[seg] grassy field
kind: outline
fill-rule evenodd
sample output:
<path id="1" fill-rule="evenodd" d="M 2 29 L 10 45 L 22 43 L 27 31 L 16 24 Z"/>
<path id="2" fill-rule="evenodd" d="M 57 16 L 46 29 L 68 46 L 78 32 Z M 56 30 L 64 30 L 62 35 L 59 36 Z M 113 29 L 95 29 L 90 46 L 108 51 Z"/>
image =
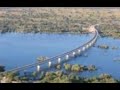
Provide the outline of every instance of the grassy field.
<path id="1" fill-rule="evenodd" d="M 1 33 L 10 32 L 22 32 L 27 33 L 31 32 L 36 33 L 48 32 L 53 33 L 55 32 L 60 33 L 67 33 L 65 32 L 74 33 L 81 33 L 86 32 L 86 30 L 82 28 L 88 27 L 90 25 L 97 24 L 95 23 L 101 24 L 99 27 L 100 34 L 103 36 L 109 36 L 116 37 L 120 37 L 120 29 L 119 31 L 120 25 L 119 27 L 120 21 L 120 9 L 115 8 L 117 9 L 98 8 L 71 8 L 73 7 L 67 8 L 63 8 L 65 7 L 59 8 L 55 8 L 57 7 L 51 8 L 45 8 L 39 7 L 41 8 L 0 8 L 0 31 Z"/>

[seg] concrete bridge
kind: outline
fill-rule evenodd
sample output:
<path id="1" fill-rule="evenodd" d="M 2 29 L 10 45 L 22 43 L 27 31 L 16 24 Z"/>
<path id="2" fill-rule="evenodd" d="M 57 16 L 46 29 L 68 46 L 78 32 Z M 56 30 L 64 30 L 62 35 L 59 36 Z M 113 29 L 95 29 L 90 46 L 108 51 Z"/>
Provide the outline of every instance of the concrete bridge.
<path id="1" fill-rule="evenodd" d="M 79 46 L 79 47 L 67 52 L 60 55 L 58 55 L 54 57 L 52 57 L 43 61 L 41 61 L 31 64 L 26 65 L 21 67 L 15 68 L 14 69 L 3 72 L 3 74 L 9 72 L 16 72 L 23 71 L 27 69 L 29 69 L 35 67 L 37 68 L 37 72 L 38 71 L 42 70 L 42 66 L 40 65 L 45 64 L 47 64 L 48 67 L 50 67 L 55 64 L 59 64 L 64 61 L 66 61 L 70 59 L 76 57 L 74 56 L 79 56 L 80 54 L 84 52 L 88 49 L 93 46 L 96 41 L 98 37 L 98 32 L 95 27 L 95 25 L 91 25 L 93 26 L 89 26 L 91 27 L 88 29 L 90 33 L 94 33 L 94 34 L 93 38 L 81 46 Z"/>

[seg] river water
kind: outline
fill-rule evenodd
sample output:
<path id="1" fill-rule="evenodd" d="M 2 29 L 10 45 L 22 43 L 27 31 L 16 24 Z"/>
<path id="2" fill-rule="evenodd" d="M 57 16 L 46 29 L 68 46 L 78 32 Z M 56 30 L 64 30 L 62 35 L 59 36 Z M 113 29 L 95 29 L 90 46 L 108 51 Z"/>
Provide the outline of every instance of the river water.
<path id="1" fill-rule="evenodd" d="M 13 68 L 17 66 L 21 66 L 27 64 L 33 63 L 36 62 L 36 58 L 40 56 L 43 56 L 52 57 L 62 53 L 66 52 L 75 48 L 85 43 L 84 42 L 84 41 L 88 41 L 92 35 L 81 35 L 64 34 L 35 34 L 29 33 L 29 34 L 11 33 L 7 33 L 5 34 L 1 34 L 0 37 L 0 63 L 1 65 L 5 65 L 7 69 L 9 69 Z"/>
<path id="2" fill-rule="evenodd" d="M 88 72 L 78 73 L 81 75 L 87 77 L 97 76 L 103 73 L 111 74 L 114 78 L 116 78 L 120 80 L 120 71 L 119 73 L 120 65 L 120 39 L 115 39 L 108 37 L 104 37 L 106 38 L 98 38 L 97 43 L 96 41 L 95 47 L 90 48 L 87 52 L 84 53 L 88 55 L 87 57 L 78 57 L 73 60 L 71 60 L 67 63 L 74 64 L 78 64 L 76 63 L 80 64 L 85 65 L 90 65 L 92 64 L 96 66 L 98 70 L 93 72 Z M 97 47 L 98 45 L 102 45 L 104 44 L 109 46 L 109 49 L 102 49 Z M 112 49 L 114 46 L 118 48 L 119 49 Z"/>
<path id="3" fill-rule="evenodd" d="M 40 56 L 43 56 L 52 57 L 63 53 L 78 47 L 91 39 L 93 35 L 91 34 L 86 34 L 82 35 L 72 34 L 36 34 L 28 33 L 30 34 L 14 33 L 7 33 L 5 34 L 0 34 L 0 64 L 6 66 L 6 70 L 7 70 L 24 65 L 36 62 L 37 61 L 36 58 Z M 68 61 L 67 63 L 76 64 L 91 65 L 89 64 L 97 65 L 95 66 L 99 69 L 96 71 L 92 72 L 88 72 L 80 73 L 80 75 L 88 77 L 89 76 L 93 76 L 98 75 L 102 73 L 106 73 L 110 74 L 114 77 L 120 79 L 120 71 L 119 73 L 120 66 L 120 62 L 118 61 L 115 62 L 114 59 L 116 58 L 120 58 L 120 50 L 119 43 L 120 45 L 120 39 L 116 39 L 105 37 L 107 38 L 99 38 L 96 43 L 95 46 L 95 47 L 90 48 L 89 50 L 85 52 L 88 56 L 88 57 L 81 56 L 74 59 Z M 98 45 L 100 45 L 103 44 L 109 45 L 109 49 L 101 49 L 96 46 Z M 114 50 L 113 51 L 112 47 L 115 46 L 119 47 L 118 49 Z"/>

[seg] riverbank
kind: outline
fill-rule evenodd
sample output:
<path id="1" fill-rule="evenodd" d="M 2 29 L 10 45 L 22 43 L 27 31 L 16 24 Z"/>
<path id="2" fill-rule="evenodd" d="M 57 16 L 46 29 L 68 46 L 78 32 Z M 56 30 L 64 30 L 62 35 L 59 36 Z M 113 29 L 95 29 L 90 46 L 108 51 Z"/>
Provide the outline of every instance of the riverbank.
<path id="1" fill-rule="evenodd" d="M 18 72 L 14 73 L 8 73 L 5 75 L 1 75 L 0 78 L 0 82 L 3 83 L 120 83 L 120 81 L 116 79 L 115 79 L 110 75 L 105 73 L 101 74 L 98 76 L 96 76 L 88 78 L 83 77 L 79 76 L 78 76 L 74 73 L 69 73 L 69 74 L 64 72 L 60 70 L 56 71 L 52 72 L 52 71 L 47 72 L 41 71 L 43 72 L 35 72 L 29 73 L 29 75 L 26 74 L 26 76 L 19 76 L 19 73 Z"/>

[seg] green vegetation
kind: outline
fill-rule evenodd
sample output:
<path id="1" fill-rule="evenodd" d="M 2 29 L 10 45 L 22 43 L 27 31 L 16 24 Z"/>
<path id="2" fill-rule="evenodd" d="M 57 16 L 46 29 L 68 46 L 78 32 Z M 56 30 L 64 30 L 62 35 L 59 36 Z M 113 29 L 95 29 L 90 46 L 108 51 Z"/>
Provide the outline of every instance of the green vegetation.
<path id="1" fill-rule="evenodd" d="M 98 45 L 98 48 L 107 49 L 109 49 L 109 46 L 107 45 Z"/>
<path id="2" fill-rule="evenodd" d="M 67 10 L 67 12 L 66 14 L 64 9 L 52 8 L 54 9 L 48 8 L 23 8 L 11 9 L 7 9 L 7 10 L 3 8 L 3 12 L 1 9 L 0 12 L 0 32 L 2 33 L 11 32 L 34 33 L 40 33 L 45 32 L 56 33 L 54 32 L 61 33 L 65 33 L 69 32 L 74 33 L 74 32 L 79 33 L 84 32 L 80 29 L 82 28 L 81 24 L 79 24 L 77 19 L 75 16 L 76 16 L 78 16 L 72 12 L 71 14 L 71 10 Z M 74 18 L 72 15 L 74 14 L 75 15 Z"/>
<path id="3" fill-rule="evenodd" d="M 43 61 L 49 58 L 45 56 L 41 56 L 36 59 L 39 61 Z"/>
<path id="4" fill-rule="evenodd" d="M 98 45 L 97 47 L 103 49 L 109 49 L 109 48 L 113 50 L 118 50 L 120 48 L 116 46 L 109 46 L 105 44 L 100 44 L 102 45 Z"/>
<path id="5" fill-rule="evenodd" d="M 114 50 L 118 50 L 119 48 L 120 47 L 113 46 L 112 49 Z"/>
<path id="6" fill-rule="evenodd" d="M 66 64 L 65 62 L 64 66 L 65 70 L 69 70 L 70 72 L 71 68 L 71 65 L 70 64 Z"/>
<path id="7" fill-rule="evenodd" d="M 80 66 L 77 64 L 73 65 L 72 66 L 71 71 L 74 71 L 79 72 L 80 70 Z"/>
<path id="8" fill-rule="evenodd" d="M 9 72 L 7 73 L 6 73 L 0 76 L 0 81 L 3 83 L 12 83 L 12 81 L 18 81 L 19 83 L 20 78 L 19 77 L 19 73 L 17 72 Z"/>
<path id="9" fill-rule="evenodd" d="M 100 31 L 99 32 L 102 37 L 108 36 L 111 37 L 116 38 L 120 38 L 120 28 L 119 30 L 120 26 L 119 28 L 120 24 L 119 26 L 118 23 L 113 24 L 112 21 L 111 22 L 107 24 L 103 24 L 99 26 Z M 113 21 L 114 23 L 114 18 Z M 118 21 L 119 21 L 119 20 L 118 19 Z"/>
<path id="10" fill-rule="evenodd" d="M 119 81 L 113 78 L 112 77 L 111 75 L 107 74 L 102 74 L 97 77 L 94 77 L 85 79 L 86 82 L 91 83 L 119 83 Z"/>
<path id="11" fill-rule="evenodd" d="M 95 66 L 96 65 L 92 65 L 88 66 L 88 68 L 89 71 L 93 71 L 97 70 Z"/>
<path id="12" fill-rule="evenodd" d="M 61 65 L 59 64 L 55 66 L 57 67 L 56 68 L 60 70 L 61 69 Z"/>
<path id="13" fill-rule="evenodd" d="M 116 38 L 120 37 L 120 24 L 119 26 L 120 18 L 120 14 L 119 9 L 110 9 L 102 8 L 98 9 L 94 8 L 91 9 L 87 8 L 6 8 L 1 8 L 0 11 L 0 32 L 2 33 L 11 32 L 30 33 L 40 33 L 44 32 L 53 33 L 57 32 L 58 33 L 86 33 L 88 32 L 86 27 L 87 27 L 90 25 L 96 24 L 100 24 L 100 26 L 96 27 L 98 29 L 101 36 L 111 36 L 115 38 Z"/>
<path id="14" fill-rule="evenodd" d="M 68 74 L 61 71 L 57 71 L 55 72 L 46 72 L 45 77 L 44 75 L 43 79 L 36 81 L 39 83 L 119 83 L 119 81 L 113 78 L 111 75 L 107 74 L 102 74 L 96 77 L 89 78 L 85 78 L 75 75 L 77 74 L 72 73 Z"/>
<path id="15" fill-rule="evenodd" d="M 69 75 L 64 73 L 61 71 L 58 71 L 54 72 L 47 72 L 43 79 L 38 82 L 41 83 L 72 83 L 79 82 L 83 82 L 81 78 L 73 74 L 69 74 Z"/>
<path id="16" fill-rule="evenodd" d="M 62 71 L 57 71 L 51 72 L 53 71 L 45 72 L 41 71 L 43 72 L 37 73 L 35 72 L 31 73 L 32 77 L 34 77 L 37 79 L 34 79 L 31 81 L 30 77 L 26 76 L 19 76 L 19 73 L 15 72 L 14 73 L 10 72 L 1 77 L 1 79 L 0 79 L 2 83 L 119 83 L 119 80 L 114 79 L 111 75 L 107 74 L 100 74 L 102 75 L 87 78 L 79 76 L 76 74 L 71 72 L 67 73 L 66 73 Z M 75 69 L 78 68 L 78 66 L 80 67 L 80 65 L 75 64 L 77 65 L 72 66 L 74 67 L 74 70 L 78 70 L 79 69 Z"/>
<path id="17" fill-rule="evenodd" d="M 0 65 L 0 72 L 4 72 L 5 70 L 5 66 Z"/>
<path id="18" fill-rule="evenodd" d="M 94 71 L 98 69 L 94 66 L 96 65 L 83 66 L 85 65 L 76 64 L 70 65 L 72 64 L 64 64 L 64 69 L 68 71 L 77 72 L 90 71 Z"/>

